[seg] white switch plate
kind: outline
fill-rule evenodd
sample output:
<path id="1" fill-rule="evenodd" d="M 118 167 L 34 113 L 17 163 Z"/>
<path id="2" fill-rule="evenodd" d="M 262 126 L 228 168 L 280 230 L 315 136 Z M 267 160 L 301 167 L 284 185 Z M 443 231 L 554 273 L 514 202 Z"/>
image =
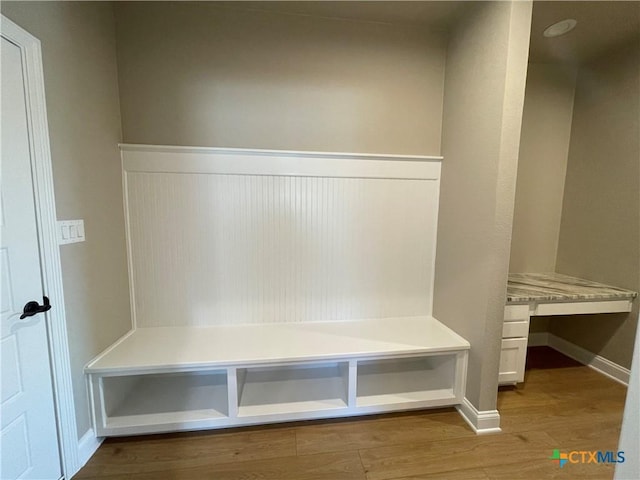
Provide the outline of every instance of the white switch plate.
<path id="1" fill-rule="evenodd" d="M 59 244 L 65 244 L 81 242 L 85 241 L 84 222 L 81 218 L 80 220 L 72 220 L 58 221 L 58 234 Z"/>

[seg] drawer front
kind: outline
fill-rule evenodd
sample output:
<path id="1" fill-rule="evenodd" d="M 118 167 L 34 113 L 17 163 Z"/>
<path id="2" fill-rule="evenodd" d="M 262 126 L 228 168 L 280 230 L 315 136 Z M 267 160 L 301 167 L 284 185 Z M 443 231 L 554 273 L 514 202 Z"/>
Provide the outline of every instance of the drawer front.
<path id="1" fill-rule="evenodd" d="M 523 305 L 509 305 L 505 306 L 504 313 L 504 320 L 505 322 L 525 320 L 529 320 L 529 304 Z"/>
<path id="2" fill-rule="evenodd" d="M 524 376 L 526 356 L 527 338 L 519 338 L 503 339 L 501 352 L 499 372 L 499 384 L 511 384 L 524 381 Z"/>
<path id="3" fill-rule="evenodd" d="M 503 327 L 503 331 L 502 338 L 524 337 L 528 337 L 529 327 L 529 320 L 522 320 L 520 321 L 516 321 L 504 322 Z"/>

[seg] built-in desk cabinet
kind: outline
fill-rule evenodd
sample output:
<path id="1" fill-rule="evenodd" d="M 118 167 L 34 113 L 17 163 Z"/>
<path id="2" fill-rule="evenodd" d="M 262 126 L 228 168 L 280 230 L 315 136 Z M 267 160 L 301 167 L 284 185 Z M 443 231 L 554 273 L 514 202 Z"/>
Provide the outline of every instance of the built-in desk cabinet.
<path id="1" fill-rule="evenodd" d="M 507 289 L 507 305 L 505 306 L 499 374 L 499 385 L 523 382 L 524 378 L 530 318 L 534 316 L 547 316 L 630 312 L 636 292 L 591 281 L 554 273 L 548 274 L 510 274 Z"/>
<path id="2" fill-rule="evenodd" d="M 499 374 L 499 384 L 515 383 L 524 381 L 524 374 L 530 317 L 528 305 L 515 305 L 511 306 L 507 305 L 504 311 L 504 319 Z"/>

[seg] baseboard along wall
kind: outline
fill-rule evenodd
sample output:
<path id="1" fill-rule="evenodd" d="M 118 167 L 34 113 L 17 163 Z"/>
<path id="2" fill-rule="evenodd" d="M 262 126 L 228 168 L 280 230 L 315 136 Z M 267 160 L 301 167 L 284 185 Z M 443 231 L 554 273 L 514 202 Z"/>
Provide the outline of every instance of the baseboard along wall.
<path id="1" fill-rule="evenodd" d="M 579 362 L 624 385 L 628 386 L 630 375 L 630 370 L 615 363 L 601 356 L 587 350 L 560 337 L 548 332 L 537 332 L 529 334 L 528 346 L 547 346 Z"/>

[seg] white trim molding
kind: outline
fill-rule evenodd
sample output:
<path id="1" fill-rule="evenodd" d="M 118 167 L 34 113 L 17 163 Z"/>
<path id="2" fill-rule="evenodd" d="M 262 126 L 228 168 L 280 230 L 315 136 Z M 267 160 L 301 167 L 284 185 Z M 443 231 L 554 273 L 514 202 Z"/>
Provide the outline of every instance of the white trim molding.
<path id="1" fill-rule="evenodd" d="M 408 156 L 384 154 L 368 154 L 241 149 L 120 144 L 125 172 L 170 173 L 196 173 L 230 175 L 261 175 L 356 178 L 381 178 L 435 180 L 439 180 L 442 157 L 430 156 Z"/>
<path id="2" fill-rule="evenodd" d="M 402 160 L 425 161 L 441 161 L 444 157 L 438 156 L 387 154 L 331 152 L 321 151 L 305 151 L 283 150 L 238 148 L 187 146 L 154 145 L 148 144 L 133 144 L 123 143 L 119 145 L 121 151 L 138 152 L 146 152 L 193 153 L 237 156 L 238 155 L 267 156 L 266 157 L 282 156 L 300 158 L 335 158 L 335 157 L 359 160 Z"/>
<path id="3" fill-rule="evenodd" d="M 629 382 L 630 370 L 615 363 L 601 356 L 587 350 L 549 332 L 536 332 L 529 334 L 528 341 L 528 347 L 532 347 L 547 346 L 573 359 L 626 386 Z"/>
<path id="4" fill-rule="evenodd" d="M 601 356 L 591 352 L 562 338 L 550 333 L 548 335 L 548 346 L 569 357 L 626 386 L 628 385 L 630 376 L 630 370 L 623 367 Z"/>
<path id="5" fill-rule="evenodd" d="M 456 406 L 457 410 L 462 417 L 473 430 L 476 434 L 480 435 L 497 433 L 501 433 L 500 422 L 500 415 L 498 410 L 479 411 L 465 396 L 461 405 Z"/>
<path id="6" fill-rule="evenodd" d="M 50 299 L 53 308 L 46 314 L 49 338 L 49 345 L 52 367 L 52 374 L 62 467 L 65 478 L 71 478 L 81 466 L 79 461 L 78 440 L 66 324 L 60 255 L 58 242 L 53 179 L 45 98 L 43 67 L 40 41 L 4 16 L 1 16 L 1 35 L 20 48 L 22 59 L 30 138 L 30 144 L 35 205 L 44 292 Z"/>
<path id="7" fill-rule="evenodd" d="M 103 442 L 104 437 L 97 437 L 93 428 L 90 428 L 80 439 L 78 443 L 78 449 L 79 465 L 84 466 L 97 450 Z"/>

